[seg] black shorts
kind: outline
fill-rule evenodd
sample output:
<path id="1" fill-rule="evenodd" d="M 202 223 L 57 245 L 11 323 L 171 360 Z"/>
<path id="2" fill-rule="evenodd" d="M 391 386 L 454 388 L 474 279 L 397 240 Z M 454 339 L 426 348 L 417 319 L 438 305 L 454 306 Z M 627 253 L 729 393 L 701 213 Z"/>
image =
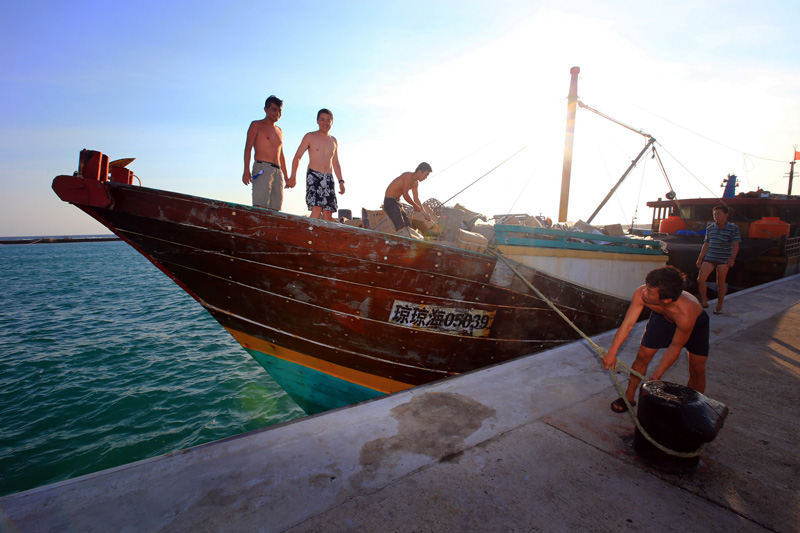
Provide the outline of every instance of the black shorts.
<path id="1" fill-rule="evenodd" d="M 652 312 L 641 340 L 641 345 L 647 348 L 654 349 L 666 348 L 670 346 L 673 337 L 676 330 L 676 325 L 668 320 L 662 315 L 656 312 Z M 689 339 L 685 345 L 688 352 L 695 355 L 707 357 L 709 352 L 709 318 L 707 312 L 703 311 L 698 317 Z"/>
<path id="2" fill-rule="evenodd" d="M 406 215 L 402 209 L 398 200 L 387 196 L 384 200 L 383 208 L 386 213 L 392 222 L 396 231 L 398 231 L 405 227 L 410 227 L 411 225 Z"/>

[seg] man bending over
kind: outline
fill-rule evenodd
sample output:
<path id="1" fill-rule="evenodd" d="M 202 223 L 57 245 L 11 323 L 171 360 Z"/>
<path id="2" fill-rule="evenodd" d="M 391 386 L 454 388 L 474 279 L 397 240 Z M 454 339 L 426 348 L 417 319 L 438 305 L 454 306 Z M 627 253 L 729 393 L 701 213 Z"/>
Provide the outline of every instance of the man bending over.
<path id="1" fill-rule="evenodd" d="M 415 211 L 423 213 L 426 220 L 430 220 L 430 216 L 424 211 L 418 197 L 418 185 L 420 181 L 424 181 L 432 171 L 431 167 L 428 163 L 422 162 L 418 166 L 414 172 L 404 172 L 390 183 L 385 193 L 383 209 L 391 220 L 394 226 L 396 231 L 411 225 L 410 221 L 401 208 L 399 202 L 401 196 L 410 204 L 412 205 Z M 413 200 L 409 195 L 410 191 L 413 195 Z"/>
<path id="2" fill-rule="evenodd" d="M 663 266 L 650 271 L 646 277 L 646 284 L 637 288 L 623 322 L 617 332 L 607 353 L 602 361 L 606 369 L 615 367 L 618 351 L 629 335 L 644 308 L 649 308 L 652 312 L 641 341 L 632 369 L 642 375 L 646 375 L 648 365 L 660 347 L 666 349 L 656 369 L 651 375 L 650 380 L 659 380 L 670 366 L 677 360 L 683 347 L 687 348 L 689 360 L 689 378 L 687 386 L 701 393 L 705 390 L 706 380 L 705 369 L 709 348 L 709 317 L 695 297 L 684 290 L 685 275 L 672 266 Z M 631 405 L 635 405 L 635 392 L 641 380 L 630 374 L 626 395 Z M 611 403 L 611 410 L 620 413 L 626 410 L 625 402 L 620 398 Z"/>

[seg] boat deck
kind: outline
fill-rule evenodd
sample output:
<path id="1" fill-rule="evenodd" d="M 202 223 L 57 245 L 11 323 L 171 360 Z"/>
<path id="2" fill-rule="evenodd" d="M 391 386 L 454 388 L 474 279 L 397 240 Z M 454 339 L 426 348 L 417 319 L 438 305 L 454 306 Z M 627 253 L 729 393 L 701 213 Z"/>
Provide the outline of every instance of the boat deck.
<path id="1" fill-rule="evenodd" d="M 800 458 L 798 440 L 800 416 L 796 405 L 800 376 L 800 275 L 729 295 L 723 316 L 711 316 L 712 352 L 709 359 L 707 395 L 728 405 L 730 414 L 718 438 L 705 449 L 698 467 L 691 473 L 676 474 L 642 460 L 633 449 L 633 421 L 608 409 L 617 394 L 587 343 L 578 343 L 360 404 L 179 452 L 0 498 L 0 531 L 328 531 L 649 531 L 800 531 Z M 664 379 L 685 384 L 687 377 L 685 352 Z M 639 324 L 624 347 L 621 358 L 631 363 L 643 325 Z M 609 346 L 613 331 L 593 337 L 600 346 Z"/>

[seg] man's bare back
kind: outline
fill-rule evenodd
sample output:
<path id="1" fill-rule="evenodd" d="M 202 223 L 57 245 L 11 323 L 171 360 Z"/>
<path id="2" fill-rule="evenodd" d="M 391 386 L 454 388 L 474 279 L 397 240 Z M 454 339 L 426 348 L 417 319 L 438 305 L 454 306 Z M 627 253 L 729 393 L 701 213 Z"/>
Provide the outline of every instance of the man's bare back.
<path id="1" fill-rule="evenodd" d="M 418 185 L 420 181 L 425 181 L 431 172 L 431 166 L 423 162 L 417 168 L 414 172 L 405 172 L 390 182 L 386 190 L 384 197 L 384 209 L 393 221 L 396 228 L 400 223 L 403 216 L 397 202 L 385 201 L 390 198 L 398 202 L 401 196 L 413 207 L 415 211 L 423 213 L 425 219 L 430 221 L 430 215 L 424 211 L 419 199 L 418 190 Z"/>
<path id="2" fill-rule="evenodd" d="M 701 393 L 705 391 L 705 364 L 708 354 L 708 320 L 698 300 L 684 289 L 686 276 L 673 266 L 663 266 L 652 270 L 646 275 L 646 284 L 639 287 L 634 291 L 629 308 L 607 352 L 603 357 L 603 364 L 606 369 L 615 369 L 619 350 L 632 331 L 644 307 L 653 311 L 648 321 L 633 363 L 625 396 L 612 402 L 611 408 L 614 412 L 623 413 L 635 404 L 635 394 L 640 381 L 637 375 L 646 375 L 649 363 L 659 349 L 666 348 L 656 368 L 650 376 L 650 380 L 660 380 L 664 374 L 677 360 L 685 346 L 689 357 L 689 387 Z"/>
<path id="3" fill-rule="evenodd" d="M 399 200 L 401 196 L 406 195 L 412 187 L 411 181 L 413 180 L 414 172 L 404 172 L 390 183 L 386 190 L 385 197 L 390 197 Z"/>
<path id="4" fill-rule="evenodd" d="M 642 305 L 664 316 L 666 319 L 680 327 L 691 329 L 702 311 L 702 308 L 698 300 L 691 294 L 685 291 L 682 292 L 678 299 L 665 304 L 660 301 L 653 298 L 654 295 L 647 285 L 642 285 L 635 293 L 633 300 L 634 304 L 639 298 Z M 657 298 L 657 290 L 655 295 Z"/>
<path id="5" fill-rule="evenodd" d="M 646 307 L 663 316 L 669 321 L 676 325 L 676 339 L 685 343 L 691 333 L 698 318 L 703 310 L 698 300 L 688 292 L 682 290 L 676 301 L 669 298 L 662 298 L 657 288 L 646 284 L 637 288 L 634 292 L 626 315 L 616 334 L 608 351 L 603 359 L 606 368 L 613 367 L 616 362 L 617 352 L 637 322 L 642 311 Z M 673 267 L 662 267 L 657 270 Z"/>

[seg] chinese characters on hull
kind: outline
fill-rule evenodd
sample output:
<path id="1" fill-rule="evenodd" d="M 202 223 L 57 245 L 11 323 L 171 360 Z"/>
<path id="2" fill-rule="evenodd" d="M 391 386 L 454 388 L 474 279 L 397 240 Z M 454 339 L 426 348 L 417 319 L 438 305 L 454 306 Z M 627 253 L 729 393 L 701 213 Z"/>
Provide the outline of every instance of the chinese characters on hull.
<path id="1" fill-rule="evenodd" d="M 424 305 L 396 300 L 390 313 L 389 322 L 407 327 L 432 331 L 449 334 L 476 337 L 488 337 L 496 311 L 490 311 L 471 309 L 462 309 L 430 305 Z"/>

